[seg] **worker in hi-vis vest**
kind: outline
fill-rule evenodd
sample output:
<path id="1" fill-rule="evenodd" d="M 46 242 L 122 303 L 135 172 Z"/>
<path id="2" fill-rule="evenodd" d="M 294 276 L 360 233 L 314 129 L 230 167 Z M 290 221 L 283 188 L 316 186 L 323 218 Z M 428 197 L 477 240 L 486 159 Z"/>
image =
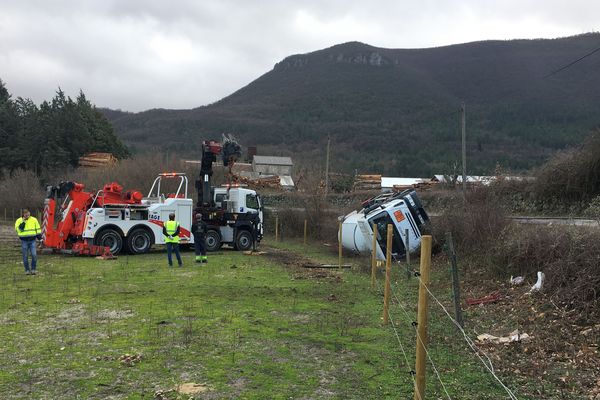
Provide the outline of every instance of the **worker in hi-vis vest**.
<path id="1" fill-rule="evenodd" d="M 170 212 L 169 216 L 169 220 L 164 223 L 163 228 L 163 234 L 165 237 L 165 241 L 167 248 L 167 253 L 168 263 L 171 268 L 173 266 L 172 261 L 172 252 L 176 252 L 175 253 L 179 266 L 182 267 L 182 262 L 179 250 L 179 240 L 180 226 L 179 222 L 175 221 L 175 214 Z"/>
<path id="2" fill-rule="evenodd" d="M 30 274 L 35 275 L 36 273 L 37 260 L 36 247 L 36 239 L 41 240 L 42 238 L 40 225 L 37 219 L 33 217 L 28 209 L 23 209 L 21 217 L 16 220 L 15 227 L 16 232 L 21 242 L 22 255 L 25 272 L 28 276 Z M 31 270 L 30 268 L 28 260 L 28 253 L 31 253 Z"/>

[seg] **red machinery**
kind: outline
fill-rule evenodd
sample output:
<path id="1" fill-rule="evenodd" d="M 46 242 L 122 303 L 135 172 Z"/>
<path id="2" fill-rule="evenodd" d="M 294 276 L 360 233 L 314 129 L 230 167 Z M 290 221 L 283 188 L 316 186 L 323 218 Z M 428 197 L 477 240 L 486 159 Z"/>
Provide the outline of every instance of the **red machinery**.
<path id="1" fill-rule="evenodd" d="M 122 186 L 115 182 L 105 185 L 102 190 L 90 192 L 84 191 L 85 186 L 81 183 L 71 182 L 61 182 L 58 186 L 47 186 L 47 196 L 45 204 L 42 229 L 44 246 L 48 248 L 79 255 L 111 255 L 107 247 L 97 246 L 81 237 L 86 225 L 86 213 L 90 208 L 114 205 L 140 204 L 143 196 L 139 191 L 131 191 L 123 192 Z M 59 221 L 55 223 L 56 212 L 60 215 Z M 56 204 L 61 201 L 59 211 Z"/>

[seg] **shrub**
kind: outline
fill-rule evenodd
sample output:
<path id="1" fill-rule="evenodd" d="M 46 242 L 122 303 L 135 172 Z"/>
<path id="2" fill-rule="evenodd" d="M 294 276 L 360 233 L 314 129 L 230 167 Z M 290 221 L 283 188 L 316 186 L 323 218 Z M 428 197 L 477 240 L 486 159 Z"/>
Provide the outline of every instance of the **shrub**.
<path id="1" fill-rule="evenodd" d="M 33 171 L 27 170 L 17 169 L 0 181 L 0 204 L 7 209 L 18 210 L 22 208 L 28 208 L 33 211 L 43 209 L 45 194 L 36 175 Z"/>
<path id="2" fill-rule="evenodd" d="M 600 128 L 591 134 L 582 145 L 576 148 L 559 153 L 537 171 L 537 178 L 533 187 L 537 199 L 542 201 L 555 200 L 563 202 L 570 202 L 589 201 L 594 197 L 600 195 Z"/>
<path id="3" fill-rule="evenodd" d="M 460 252 L 485 252 L 501 233 L 510 223 L 503 209 L 498 203 L 493 191 L 486 188 L 478 188 L 467 192 L 465 203 L 457 197 L 454 207 L 445 209 L 442 215 L 433 224 L 433 232 L 436 243 L 443 243 L 445 232 L 451 232 L 455 246 Z"/>
<path id="4" fill-rule="evenodd" d="M 600 223 L 600 195 L 594 198 L 589 202 L 588 206 L 584 212 L 585 216 L 594 219 Z"/>
<path id="5" fill-rule="evenodd" d="M 547 276 L 543 291 L 551 294 L 563 305 L 583 312 L 585 316 L 600 313 L 597 306 L 600 298 L 600 270 L 598 266 L 600 259 L 600 230 L 576 227 L 518 226 L 514 225 L 504 231 L 498 241 L 490 250 L 493 267 L 497 275 L 506 278 L 511 275 L 520 275 L 534 278 L 537 271 L 542 271 Z"/>

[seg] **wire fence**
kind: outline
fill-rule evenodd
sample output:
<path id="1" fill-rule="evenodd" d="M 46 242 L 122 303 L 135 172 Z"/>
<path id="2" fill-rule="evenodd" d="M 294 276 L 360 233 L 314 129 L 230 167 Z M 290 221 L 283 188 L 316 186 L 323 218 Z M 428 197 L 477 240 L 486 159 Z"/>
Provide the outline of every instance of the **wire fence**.
<path id="1" fill-rule="evenodd" d="M 389 310 L 389 317 L 392 332 L 398 344 L 398 350 L 403 364 L 398 373 L 401 377 L 407 370 L 415 384 L 414 369 L 415 345 L 418 341 L 422 343 L 429 343 L 425 348 L 427 362 L 427 376 L 434 378 L 427 381 L 426 398 L 494 399 L 505 398 L 513 400 L 517 399 L 516 394 L 501 378 L 495 368 L 490 357 L 481 349 L 455 319 L 441 300 L 444 296 L 436 295 L 429 284 L 424 282 L 416 271 L 410 281 L 396 280 L 391 282 L 393 300 Z M 419 337 L 416 320 L 416 295 L 419 284 L 423 284 L 429 296 L 433 301 L 429 311 L 430 322 L 428 336 L 429 341 Z M 383 296 L 382 279 L 377 279 L 377 294 Z M 395 277 L 401 276 L 404 265 L 396 264 Z M 419 392 L 415 391 L 415 398 L 419 399 Z M 446 296 L 449 304 L 451 303 L 450 296 Z"/>

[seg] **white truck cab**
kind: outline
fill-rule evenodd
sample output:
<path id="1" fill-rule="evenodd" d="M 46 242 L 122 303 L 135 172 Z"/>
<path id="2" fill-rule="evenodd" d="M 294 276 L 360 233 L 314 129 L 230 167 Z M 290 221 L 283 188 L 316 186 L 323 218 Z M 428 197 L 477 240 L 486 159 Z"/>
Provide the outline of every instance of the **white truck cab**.
<path id="1" fill-rule="evenodd" d="M 414 190 L 409 190 L 396 194 L 385 194 L 374 198 L 364 203 L 364 207 L 345 216 L 342 220 L 342 227 L 341 238 L 343 247 L 360 254 L 367 254 L 371 252 L 373 235 L 373 224 L 375 224 L 377 245 L 376 252 L 377 258 L 381 260 L 385 259 L 387 239 L 387 227 L 390 223 L 394 229 L 391 253 L 393 258 L 397 260 L 404 256 L 407 250 L 411 253 L 419 249 L 422 235 L 422 229 L 429 219 L 423 207 Z"/>
<path id="2" fill-rule="evenodd" d="M 206 237 L 206 247 L 208 251 L 218 250 L 222 244 L 228 244 L 239 250 L 249 250 L 255 241 L 260 241 L 263 234 L 263 209 L 260 197 L 254 190 L 236 186 L 229 187 L 228 186 L 213 188 L 214 212 L 214 217 L 204 218 L 208 225 L 208 231 Z M 256 232 L 256 237 L 252 238 L 252 232 Z"/>

